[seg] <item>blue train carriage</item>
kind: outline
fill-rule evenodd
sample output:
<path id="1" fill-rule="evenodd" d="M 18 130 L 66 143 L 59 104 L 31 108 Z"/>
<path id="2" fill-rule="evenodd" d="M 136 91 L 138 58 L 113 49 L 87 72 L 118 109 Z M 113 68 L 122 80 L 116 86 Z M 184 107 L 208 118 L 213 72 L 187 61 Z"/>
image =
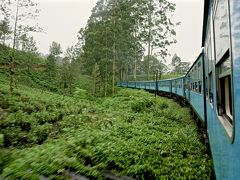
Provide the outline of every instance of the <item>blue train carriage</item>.
<path id="1" fill-rule="evenodd" d="M 164 80 L 160 80 L 157 82 L 158 90 L 159 91 L 166 93 L 171 93 L 172 91 L 172 80 L 171 79 L 168 79 Z"/>
<path id="2" fill-rule="evenodd" d="M 202 121 L 204 124 L 205 122 L 205 110 L 204 91 L 204 78 L 203 80 L 204 75 L 204 71 L 203 67 L 204 63 L 203 53 L 200 53 L 200 54 L 187 73 L 185 77 L 186 81 L 189 84 L 185 85 L 185 94 L 186 98 L 196 113 Z"/>
<path id="3" fill-rule="evenodd" d="M 206 92 L 206 101 L 207 123 L 209 140 L 214 164 L 215 175 L 217 179 L 240 179 L 240 113 L 239 109 L 240 105 L 240 2 L 237 0 L 205 0 L 202 46 L 204 47 Z"/>
<path id="4" fill-rule="evenodd" d="M 185 76 L 181 76 L 181 77 L 171 79 L 171 86 L 172 88 L 171 93 L 176 95 L 179 96 L 184 97 L 184 86 Z"/>

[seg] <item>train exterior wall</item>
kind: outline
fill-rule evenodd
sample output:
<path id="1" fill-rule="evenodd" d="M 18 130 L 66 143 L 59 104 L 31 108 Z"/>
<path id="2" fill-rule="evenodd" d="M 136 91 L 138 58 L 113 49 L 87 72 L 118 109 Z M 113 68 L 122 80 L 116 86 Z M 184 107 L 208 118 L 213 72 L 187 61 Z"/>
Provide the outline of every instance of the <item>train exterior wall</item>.
<path id="1" fill-rule="evenodd" d="M 231 31 L 230 35 L 231 41 L 231 48 L 230 55 L 232 59 L 232 76 L 233 112 L 233 137 L 230 136 L 227 129 L 224 124 L 224 121 L 220 120 L 223 119 L 218 115 L 217 102 L 218 95 L 215 93 L 218 91 L 216 82 L 217 80 L 216 76 L 217 72 L 216 67 L 216 59 L 212 62 L 213 86 L 213 102 L 210 102 L 210 100 L 206 95 L 206 100 L 207 124 L 209 141 L 211 149 L 214 166 L 215 174 L 217 179 L 224 180 L 234 180 L 240 178 L 240 158 L 239 154 L 240 150 L 240 112 L 238 107 L 240 106 L 240 40 L 240 5 L 239 1 L 233 0 L 228 0 L 230 12 L 230 23 Z M 209 17 L 213 16 L 212 15 L 211 1 L 206 0 L 205 2 L 209 7 L 209 11 L 204 13 Z M 206 33 L 211 28 L 206 26 Z M 213 29 L 210 30 L 213 31 Z"/>
<path id="2" fill-rule="evenodd" d="M 200 70 L 200 74 L 201 88 L 198 83 L 198 90 L 186 90 L 186 96 L 191 105 L 194 109 L 195 111 L 198 115 L 201 120 L 205 123 L 205 116 L 204 99 L 204 89 L 205 87 L 202 76 L 203 77 L 204 77 L 203 70 L 203 54 L 201 53 L 190 69 L 186 77 L 189 77 L 192 81 L 190 82 L 195 83 L 195 81 L 197 81 L 199 84 L 199 80 L 194 79 L 196 78 L 191 76 L 193 76 L 193 74 L 189 72 L 198 66 L 199 62 L 201 65 L 199 68 Z M 199 90 L 200 89 L 202 90 Z"/>

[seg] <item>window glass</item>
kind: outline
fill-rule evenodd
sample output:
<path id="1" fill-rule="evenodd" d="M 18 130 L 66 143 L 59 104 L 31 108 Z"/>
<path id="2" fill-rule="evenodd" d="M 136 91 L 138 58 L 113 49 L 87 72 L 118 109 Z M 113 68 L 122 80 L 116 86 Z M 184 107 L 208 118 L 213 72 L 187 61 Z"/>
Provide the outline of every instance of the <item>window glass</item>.
<path id="1" fill-rule="evenodd" d="M 220 76 L 223 75 L 224 77 L 224 73 L 228 72 L 231 73 L 229 72 L 231 69 L 231 62 L 230 58 L 226 58 L 228 59 L 226 60 L 221 64 L 220 69 Z"/>
<path id="2" fill-rule="evenodd" d="M 209 37 L 209 39 L 207 47 L 207 50 L 208 54 L 207 52 L 208 66 L 208 72 L 211 72 L 212 70 L 213 59 L 212 56 L 212 49 L 211 45 L 212 47 L 211 41 L 211 37 Z"/>
<path id="3" fill-rule="evenodd" d="M 217 6 L 216 8 L 216 12 L 214 20 L 215 32 L 215 37 L 216 55 L 216 64 L 230 47 L 229 38 L 229 22 L 228 17 L 229 19 L 228 12 L 228 1 L 226 0 L 218 0 Z"/>

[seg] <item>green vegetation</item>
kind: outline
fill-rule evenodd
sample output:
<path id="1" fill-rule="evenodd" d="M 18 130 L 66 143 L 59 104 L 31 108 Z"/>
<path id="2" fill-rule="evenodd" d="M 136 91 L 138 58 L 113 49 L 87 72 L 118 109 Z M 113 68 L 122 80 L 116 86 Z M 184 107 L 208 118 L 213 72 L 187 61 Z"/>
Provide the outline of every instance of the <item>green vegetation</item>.
<path id="1" fill-rule="evenodd" d="M 195 125 L 190 116 L 187 108 L 183 108 L 171 100 L 157 97 L 142 91 L 115 88 L 116 80 L 151 80 L 150 76 L 158 71 L 162 74 L 168 71 L 165 60 L 168 53 L 167 47 L 171 44 L 176 42 L 174 38 L 176 34 L 174 30 L 176 24 L 170 20 L 171 14 L 175 9 L 175 5 L 167 1 L 147 0 L 136 0 L 132 1 L 116 0 L 99 1 L 93 9 L 86 28 L 80 30 L 78 34 L 78 41 L 74 46 L 68 47 L 63 55 L 61 44 L 52 41 L 47 58 L 38 57 L 36 42 L 28 33 L 42 30 L 38 27 L 28 25 L 23 22 L 38 16 L 39 11 L 36 4 L 29 0 L 10 0 L 1 2 L 0 11 L 4 16 L 0 21 L 0 145 L 0 179 L 54 179 L 68 179 L 73 175 L 82 175 L 92 179 L 107 179 L 106 175 L 127 176 L 137 179 L 209 179 L 212 163 L 205 147 L 201 142 Z M 177 74 L 162 75 L 161 79 L 178 76 L 188 70 L 189 63 L 182 63 L 180 57 L 176 56 L 171 60 Z M 144 56 L 145 48 L 147 47 L 147 56 Z M 9 42 L 12 48 L 6 47 Z M 113 97 L 106 97 L 111 93 Z"/>
<path id="2" fill-rule="evenodd" d="M 23 86 L 19 86 L 18 90 L 10 97 L 7 85 L 1 85 L 0 90 L 0 163 L 0 172 L 2 177 L 10 179 L 37 179 L 42 176 L 52 179 L 67 179 L 71 172 L 93 178 L 104 178 L 104 173 L 108 172 L 121 176 L 128 176 L 139 179 L 159 179 L 163 178 L 192 179 L 209 179 L 211 167 L 211 160 L 206 153 L 207 149 L 199 140 L 197 129 L 190 116 L 187 108 L 182 108 L 172 100 L 161 98 L 156 99 L 149 93 L 142 91 L 124 89 L 118 90 L 116 95 L 112 97 L 100 98 L 94 100 L 83 90 L 77 89 L 73 97 L 69 97 Z"/>
<path id="3" fill-rule="evenodd" d="M 87 75 L 83 75 L 79 72 L 73 69 L 76 63 L 71 64 L 69 69 L 65 69 L 67 65 L 63 66 L 57 65 L 55 61 L 54 64 L 50 64 L 48 59 L 40 57 L 38 54 L 33 54 L 18 50 L 14 50 L 10 48 L 0 44 L 0 82 L 9 83 L 10 78 L 10 71 L 9 67 L 1 68 L 1 64 L 2 65 L 8 66 L 10 62 L 9 63 L 9 58 L 12 52 L 14 55 L 16 66 L 14 72 L 14 88 L 21 84 L 26 85 L 31 87 L 49 91 L 61 94 L 72 96 L 76 87 L 89 91 L 91 88 L 91 77 Z M 68 81 L 65 83 L 65 79 Z M 71 73 L 69 76 L 69 71 Z"/>

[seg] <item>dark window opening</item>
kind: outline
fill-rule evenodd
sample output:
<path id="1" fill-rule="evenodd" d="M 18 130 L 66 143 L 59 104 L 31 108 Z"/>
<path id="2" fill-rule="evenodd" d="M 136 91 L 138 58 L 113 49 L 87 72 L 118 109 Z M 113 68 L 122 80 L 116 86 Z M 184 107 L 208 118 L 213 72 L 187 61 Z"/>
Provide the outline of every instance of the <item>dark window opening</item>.
<path id="1" fill-rule="evenodd" d="M 201 81 L 199 81 L 199 94 L 202 94 L 202 88 Z"/>
<path id="2" fill-rule="evenodd" d="M 207 81 L 208 83 L 208 78 L 206 76 L 205 80 L 205 84 L 206 92 L 206 98 L 208 98 L 208 85 Z"/>
<path id="3" fill-rule="evenodd" d="M 212 72 L 209 74 L 208 83 L 208 87 L 209 89 L 208 90 L 209 94 L 208 92 L 209 96 L 209 99 L 210 103 L 213 103 L 214 99 L 213 98 L 213 93 L 212 89 L 213 85 Z"/>
<path id="4" fill-rule="evenodd" d="M 220 60 L 221 64 L 217 67 L 218 72 L 217 75 L 217 99 L 218 115 L 221 116 L 225 117 L 226 120 L 232 124 L 233 123 L 232 120 L 233 119 L 232 114 L 232 94 L 231 75 L 231 61 L 229 57 L 226 56 L 229 55 L 229 52 L 228 52 L 222 57 L 226 60 L 224 61 Z"/>
<path id="5" fill-rule="evenodd" d="M 195 84 L 195 91 L 198 92 L 198 86 L 196 81 Z"/>

